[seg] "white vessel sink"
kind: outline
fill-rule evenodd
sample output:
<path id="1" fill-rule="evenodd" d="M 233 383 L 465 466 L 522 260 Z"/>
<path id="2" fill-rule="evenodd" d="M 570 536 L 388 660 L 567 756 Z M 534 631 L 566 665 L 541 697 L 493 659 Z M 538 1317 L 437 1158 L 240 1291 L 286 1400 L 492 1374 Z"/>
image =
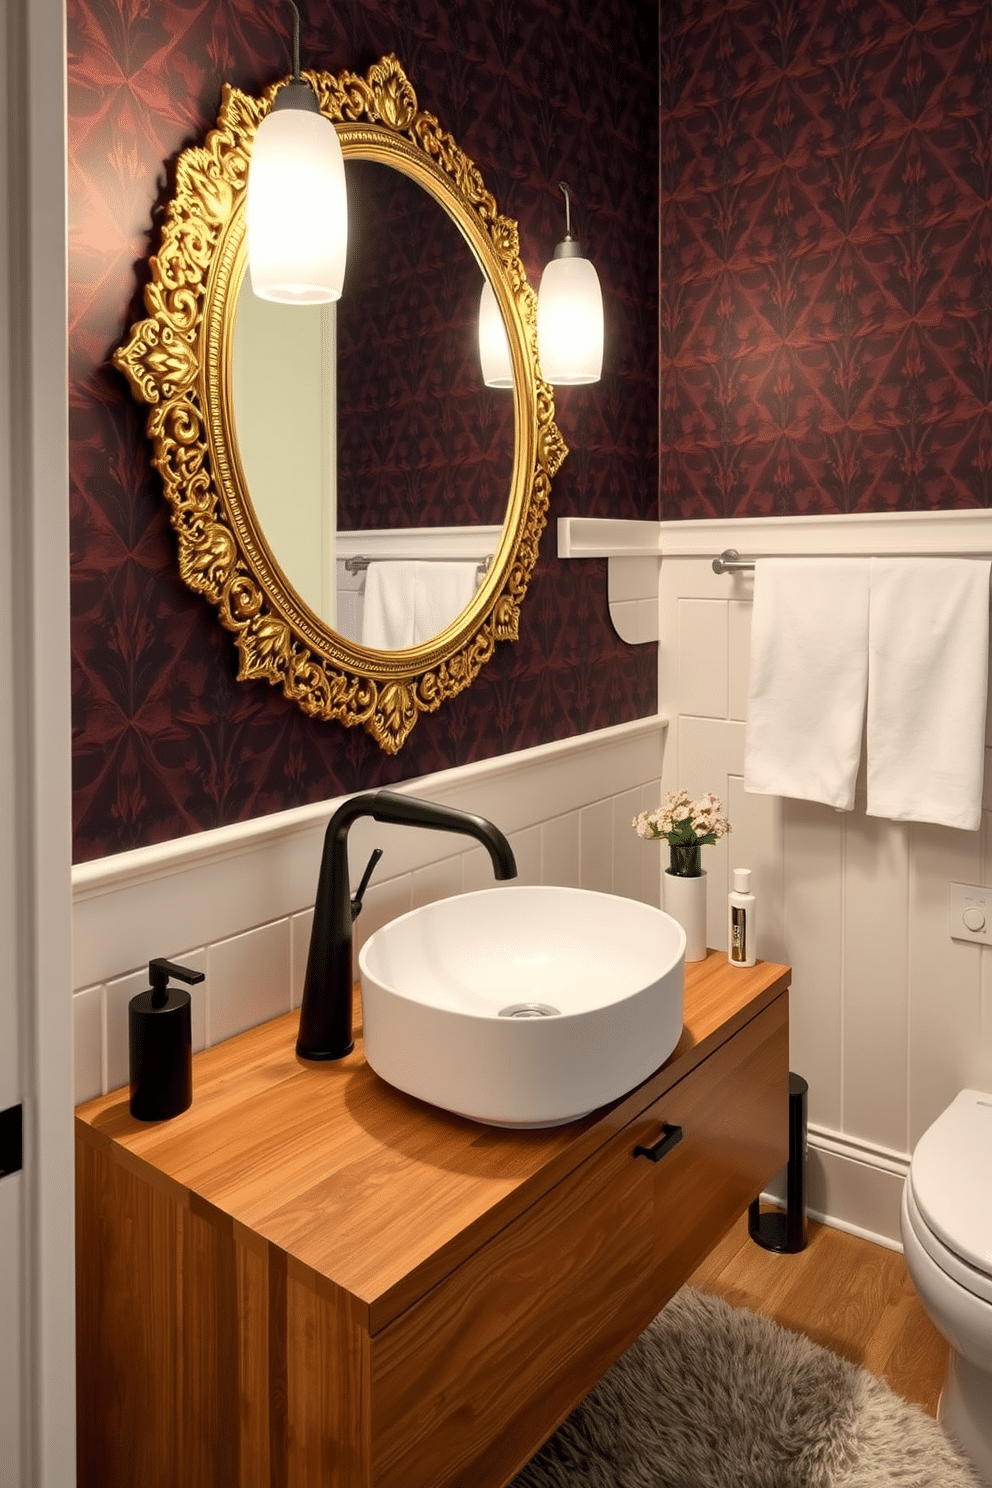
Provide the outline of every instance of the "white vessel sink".
<path id="1" fill-rule="evenodd" d="M 474 1120 L 502 1126 L 541 1127 L 572 1121 L 621 1096 L 652 1074 L 674 1049 L 682 1032 L 685 936 L 680 924 L 657 908 L 618 896 L 567 888 L 508 886 L 437 901 L 399 917 L 372 934 L 359 955 L 366 1059 L 380 1078 L 411 1095 Z"/>

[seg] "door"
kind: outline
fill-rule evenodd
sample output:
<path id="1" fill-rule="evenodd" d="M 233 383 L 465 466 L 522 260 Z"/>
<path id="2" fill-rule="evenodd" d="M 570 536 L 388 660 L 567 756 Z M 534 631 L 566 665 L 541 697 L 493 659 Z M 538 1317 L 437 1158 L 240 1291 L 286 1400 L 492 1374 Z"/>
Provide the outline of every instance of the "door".
<path id="1" fill-rule="evenodd" d="M 7 0 L 0 32 L 0 76 L 5 88 L 0 114 L 0 1488 L 69 1488 L 75 1482 L 70 840 L 67 400 L 66 395 L 64 22 L 62 0 Z"/>

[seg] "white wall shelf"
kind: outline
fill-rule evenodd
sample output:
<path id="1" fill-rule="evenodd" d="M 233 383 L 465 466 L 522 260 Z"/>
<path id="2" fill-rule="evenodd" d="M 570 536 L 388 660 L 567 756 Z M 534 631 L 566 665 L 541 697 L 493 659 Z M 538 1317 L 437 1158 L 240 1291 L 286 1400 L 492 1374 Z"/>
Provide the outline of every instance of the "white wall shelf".
<path id="1" fill-rule="evenodd" d="M 658 594 L 661 529 L 661 522 L 616 519 L 564 517 L 558 519 L 558 557 L 571 559 L 608 558 L 608 600 L 611 620 L 618 635 L 628 644 L 641 644 L 659 639 L 659 615 Z"/>

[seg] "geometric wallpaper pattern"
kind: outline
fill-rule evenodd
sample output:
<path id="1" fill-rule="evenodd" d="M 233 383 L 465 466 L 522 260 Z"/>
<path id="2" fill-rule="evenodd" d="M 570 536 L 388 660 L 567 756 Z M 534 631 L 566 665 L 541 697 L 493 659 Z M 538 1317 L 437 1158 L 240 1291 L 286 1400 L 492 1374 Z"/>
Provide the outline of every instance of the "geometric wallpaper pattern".
<path id="1" fill-rule="evenodd" d="M 656 709 L 656 646 L 626 647 L 607 617 L 605 562 L 557 560 L 554 521 L 563 514 L 652 518 L 658 511 L 658 7 L 643 0 L 500 0 L 334 0 L 300 0 L 302 64 L 333 72 L 364 70 L 384 53 L 396 52 L 423 108 L 435 113 L 478 167 L 500 206 L 520 224 L 522 260 L 535 286 L 563 228 L 561 179 L 574 188 L 574 227 L 603 283 L 607 333 L 603 380 L 595 386 L 556 390 L 556 418 L 570 453 L 553 485 L 549 526 L 522 612 L 520 641 L 500 646 L 473 686 L 420 722 L 398 756 L 385 756 L 364 730 L 311 720 L 265 683 L 238 684 L 236 648 L 209 605 L 181 584 L 161 480 L 151 468 L 144 413 L 109 360 L 142 309 L 142 290 L 178 154 L 215 124 L 223 81 L 255 93 L 291 68 L 291 7 L 206 0 L 68 0 L 69 357 L 74 857 L 82 861 L 645 716 Z M 459 418 L 458 438 L 481 471 L 491 430 L 482 415 Z M 431 457 L 440 468 L 443 443 L 433 430 Z"/>
<path id="2" fill-rule="evenodd" d="M 661 6 L 660 92 L 661 258 L 661 515 L 682 518 L 990 507 L 992 492 L 992 5 L 964 0 L 777 0 L 754 6 L 676 0 Z"/>

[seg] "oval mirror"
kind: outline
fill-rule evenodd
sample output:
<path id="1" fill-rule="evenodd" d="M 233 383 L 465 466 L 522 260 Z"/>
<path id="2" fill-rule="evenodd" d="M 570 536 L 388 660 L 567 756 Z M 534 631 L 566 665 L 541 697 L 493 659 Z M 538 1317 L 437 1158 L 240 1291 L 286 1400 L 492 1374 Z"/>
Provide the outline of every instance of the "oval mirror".
<path id="1" fill-rule="evenodd" d="M 180 572 L 187 585 L 210 598 L 240 651 L 239 680 L 268 680 L 313 716 L 364 726 L 387 752 L 397 752 L 417 720 L 471 683 L 500 641 L 513 640 L 547 516 L 550 482 L 566 453 L 555 419 L 551 389 L 539 376 L 536 351 L 536 299 L 519 260 L 517 223 L 500 214 L 477 169 L 433 116 L 419 110 L 412 87 L 395 57 L 385 57 L 365 75 L 308 73 L 322 112 L 335 122 L 358 198 L 380 195 L 385 213 L 423 218 L 421 197 L 431 210 L 420 239 L 391 240 L 381 221 L 372 288 L 361 290 L 361 241 L 376 228 L 357 214 L 343 300 L 293 329 L 284 358 L 300 355 L 307 370 L 292 396 L 293 422 L 282 417 L 285 388 L 273 371 L 253 388 L 244 368 L 273 353 L 244 305 L 244 193 L 252 142 L 279 84 L 257 99 L 225 85 L 218 123 L 203 145 L 183 151 L 145 297 L 145 315 L 113 358 L 140 400 L 150 405 L 147 424 L 178 539 Z M 513 393 L 485 389 L 478 368 L 474 325 L 483 278 L 492 286 L 506 329 L 513 371 Z M 416 264 L 440 266 L 399 304 L 407 341 L 397 339 L 381 284 L 402 256 Z M 415 296 L 440 295 L 451 322 L 448 338 L 428 347 Z M 337 576 L 346 570 L 385 618 L 370 645 L 366 613 L 358 620 Z M 422 624 L 414 634 L 389 620 L 410 593 L 418 596 Z M 288 538 L 282 519 L 305 487 L 313 514 Z M 456 459 L 460 419 L 471 419 L 477 450 L 467 470 Z M 413 403 L 413 422 L 397 423 L 396 404 Z M 343 307 L 354 276 L 355 307 Z M 400 193 L 393 201 L 377 176 Z"/>
<path id="2" fill-rule="evenodd" d="M 290 306 L 257 299 L 244 272 L 237 294 L 231 370 L 234 428 L 244 487 L 274 558 L 297 594 L 326 624 L 348 639 L 391 651 L 433 638 L 470 603 L 501 536 L 513 466 L 513 397 L 484 385 L 479 376 L 478 309 L 483 280 L 477 263 L 458 227 L 430 194 L 402 172 L 352 154 L 347 161 L 349 245 L 346 291 L 336 304 Z M 412 594 L 392 604 L 418 577 L 425 582 L 425 602 L 418 607 Z"/>

